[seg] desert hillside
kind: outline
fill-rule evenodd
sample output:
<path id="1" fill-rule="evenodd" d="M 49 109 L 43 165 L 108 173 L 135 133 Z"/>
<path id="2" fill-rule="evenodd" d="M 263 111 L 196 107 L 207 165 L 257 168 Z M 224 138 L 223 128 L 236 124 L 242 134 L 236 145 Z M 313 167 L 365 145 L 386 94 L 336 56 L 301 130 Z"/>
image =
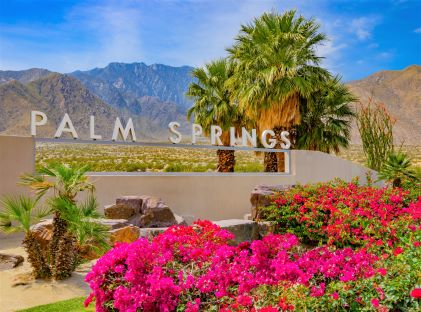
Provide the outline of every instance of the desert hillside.
<path id="1" fill-rule="evenodd" d="M 395 142 L 398 144 L 421 145 L 421 66 L 417 65 L 413 65 L 401 70 L 387 70 L 378 72 L 371 75 L 366 78 L 348 83 L 348 85 L 354 94 L 359 97 L 361 103 L 366 103 L 371 95 L 375 101 L 384 104 L 392 116 L 397 120 L 394 128 Z M 353 143 L 360 143 L 358 131 L 355 126 L 352 133 Z"/>

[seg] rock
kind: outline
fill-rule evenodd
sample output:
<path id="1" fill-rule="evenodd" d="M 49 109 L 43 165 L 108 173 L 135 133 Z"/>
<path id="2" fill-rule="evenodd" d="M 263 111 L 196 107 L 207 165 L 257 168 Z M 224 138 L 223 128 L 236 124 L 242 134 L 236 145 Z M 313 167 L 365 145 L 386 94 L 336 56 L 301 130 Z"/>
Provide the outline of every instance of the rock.
<path id="1" fill-rule="evenodd" d="M 112 230 L 122 228 L 131 225 L 128 220 L 124 219 L 110 219 L 100 218 L 98 219 L 91 219 L 92 222 L 96 222 L 103 225 L 109 229 L 110 230 Z"/>
<path id="2" fill-rule="evenodd" d="M 259 239 L 260 238 L 262 238 L 267 235 L 271 233 L 275 233 L 276 227 L 276 223 L 272 221 L 260 221 L 256 223 L 258 224 Z"/>
<path id="3" fill-rule="evenodd" d="M 132 220 L 134 225 L 138 226 L 142 228 L 148 228 L 167 227 L 178 224 L 175 217 L 170 208 L 159 198 L 150 196 L 146 198 L 143 202 L 142 210 L 143 214 L 139 216 L 136 220 Z"/>
<path id="4" fill-rule="evenodd" d="M 130 207 L 134 209 L 134 214 L 136 214 L 143 213 L 143 209 L 142 209 L 144 201 L 148 198 L 150 197 L 146 196 L 121 196 L 116 199 L 116 204 L 122 204 L 128 207 Z"/>
<path id="5" fill-rule="evenodd" d="M 175 219 L 178 225 L 186 225 L 186 226 L 188 225 L 184 218 L 183 217 L 176 214 L 174 214 Z"/>
<path id="6" fill-rule="evenodd" d="M 45 250 L 47 249 L 52 238 L 53 232 L 53 219 L 46 219 L 32 226 L 31 227 L 30 229 L 36 240 L 39 242 L 41 249 Z"/>
<path id="7" fill-rule="evenodd" d="M 160 228 L 140 228 L 139 231 L 139 236 L 142 237 L 149 239 L 151 239 L 162 233 L 168 229 L 167 227 L 164 227 Z"/>
<path id="8" fill-rule="evenodd" d="M 6 254 L 0 253 L 0 271 L 7 270 L 17 267 L 19 265 L 24 262 L 24 257 L 20 256 L 21 255 Z"/>
<path id="9" fill-rule="evenodd" d="M 259 185 L 254 188 L 251 194 L 250 203 L 251 201 L 252 206 L 251 210 L 252 220 L 257 220 L 259 217 L 259 209 L 271 205 L 273 202 L 273 198 L 276 194 L 289 189 L 293 187 L 293 185 Z"/>
<path id="10" fill-rule="evenodd" d="M 234 243 L 238 243 L 247 241 L 251 241 L 259 239 L 259 233 L 258 226 L 257 222 L 253 221 L 238 219 L 229 219 L 227 220 L 213 221 L 213 223 L 219 226 L 223 229 L 225 229 L 229 231 L 235 235 Z"/>
<path id="11" fill-rule="evenodd" d="M 251 213 L 247 213 L 249 214 L 245 214 L 243 217 L 244 220 L 252 220 L 252 216 Z"/>
<path id="12" fill-rule="evenodd" d="M 128 219 L 135 215 L 135 210 L 132 206 L 128 206 L 127 204 L 118 203 L 120 204 L 109 205 L 104 207 L 104 213 L 106 218 L 111 219 Z"/>
<path id="13" fill-rule="evenodd" d="M 130 225 L 128 226 L 127 226 L 109 231 L 111 244 L 115 244 L 117 242 L 126 243 L 130 243 L 135 241 L 139 238 L 140 234 L 140 229 L 136 226 Z"/>

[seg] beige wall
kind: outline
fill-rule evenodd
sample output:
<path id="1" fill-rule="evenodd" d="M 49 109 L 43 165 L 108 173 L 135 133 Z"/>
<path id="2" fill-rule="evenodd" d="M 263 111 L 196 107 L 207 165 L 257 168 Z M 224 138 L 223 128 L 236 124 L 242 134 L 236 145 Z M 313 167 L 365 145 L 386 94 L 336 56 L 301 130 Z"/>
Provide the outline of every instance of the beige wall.
<path id="1" fill-rule="evenodd" d="M 258 184 L 292 184 L 325 181 L 338 177 L 350 181 L 354 176 L 359 176 L 364 184 L 366 168 L 351 162 L 324 153 L 308 151 L 291 151 L 291 167 L 292 171 L 290 175 L 252 173 L 254 174 L 180 173 L 164 173 L 156 174 L 140 173 L 136 174 L 122 173 L 107 173 L 90 175 L 96 186 L 96 192 L 101 208 L 105 205 L 114 203 L 116 197 L 124 195 L 153 195 L 161 197 L 177 214 L 185 216 L 189 219 L 194 218 L 217 220 L 231 218 L 241 218 L 250 211 L 249 199 L 251 190 Z M 16 186 L 19 175 L 24 172 L 30 172 L 34 170 L 34 142 L 32 138 L 0 136 L 0 196 L 5 194 L 18 192 L 21 188 Z"/>
<path id="2" fill-rule="evenodd" d="M 17 185 L 19 177 L 22 173 L 30 173 L 34 171 L 35 165 L 35 146 L 33 138 L 31 137 L 4 136 L 0 135 L 0 197 L 9 194 L 15 194 L 24 192 L 25 188 Z"/>

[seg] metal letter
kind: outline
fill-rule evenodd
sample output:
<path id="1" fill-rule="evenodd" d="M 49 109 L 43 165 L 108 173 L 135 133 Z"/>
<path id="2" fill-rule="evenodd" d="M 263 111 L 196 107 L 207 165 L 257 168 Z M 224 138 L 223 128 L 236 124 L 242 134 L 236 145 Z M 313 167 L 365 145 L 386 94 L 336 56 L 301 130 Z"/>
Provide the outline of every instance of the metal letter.
<path id="1" fill-rule="evenodd" d="M 197 124 L 192 124 L 192 144 L 196 144 L 196 140 L 197 136 L 200 136 L 203 132 L 203 130 L 201 126 Z"/>
<path id="2" fill-rule="evenodd" d="M 256 129 L 252 129 L 252 133 L 250 136 L 250 134 L 243 126 L 242 129 L 242 144 L 243 146 L 247 146 L 248 142 L 249 141 L 253 147 L 257 147 L 257 138 Z"/>
<path id="3" fill-rule="evenodd" d="M 55 134 L 55 138 L 59 138 L 61 137 L 63 132 L 67 132 L 72 134 L 72 136 L 74 139 L 78 139 L 78 135 L 68 114 L 66 113 L 63 118 Z"/>
<path id="4" fill-rule="evenodd" d="M 120 133 L 124 141 L 126 141 L 128 137 L 129 133 L 130 133 L 132 140 L 132 141 L 136 141 L 136 137 L 132 119 L 130 117 L 124 130 L 121 122 L 119 118 L 117 117 L 116 119 L 112 137 L 113 142 L 114 141 L 118 140 L 119 135 Z"/>
<path id="5" fill-rule="evenodd" d="M 47 118 L 46 114 L 40 111 L 31 111 L 31 134 L 32 136 L 36 136 L 36 127 L 45 125 L 47 122 Z M 37 121 L 37 117 L 41 117 L 41 120 Z"/>
<path id="6" fill-rule="evenodd" d="M 283 149 L 289 149 L 291 147 L 291 143 L 289 139 L 286 137 L 289 136 L 289 132 L 287 131 L 282 131 L 281 134 L 281 140 L 285 143 L 281 143 L 282 150 Z"/>
<path id="7" fill-rule="evenodd" d="M 102 138 L 102 136 L 100 135 L 96 135 L 95 132 L 95 118 L 94 116 L 90 116 L 90 139 L 95 140 L 101 140 Z"/>
<path id="8" fill-rule="evenodd" d="M 276 144 L 276 139 L 273 138 L 275 135 L 274 131 L 270 130 L 267 130 L 263 131 L 261 138 L 262 145 L 266 148 L 274 148 Z M 269 144 L 268 144 L 266 139 L 268 134 L 272 137 L 268 141 L 271 143 Z"/>
<path id="9" fill-rule="evenodd" d="M 217 145 L 223 145 L 222 140 L 221 142 L 220 137 L 222 134 L 222 128 L 218 126 L 212 125 L 211 126 L 211 145 L 216 145 L 217 142 Z"/>
<path id="10" fill-rule="evenodd" d="M 168 124 L 168 128 L 170 132 L 176 135 L 176 137 L 170 136 L 169 138 L 170 142 L 174 143 L 175 144 L 180 143 L 182 139 L 182 136 L 180 132 L 176 130 L 179 126 L 180 128 L 180 123 L 176 122 L 171 122 Z"/>

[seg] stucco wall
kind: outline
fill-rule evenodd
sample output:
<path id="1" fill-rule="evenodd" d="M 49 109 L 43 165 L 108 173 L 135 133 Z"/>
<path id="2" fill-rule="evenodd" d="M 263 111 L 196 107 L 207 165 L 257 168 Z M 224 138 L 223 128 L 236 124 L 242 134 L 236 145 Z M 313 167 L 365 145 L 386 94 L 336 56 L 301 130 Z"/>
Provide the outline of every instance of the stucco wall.
<path id="1" fill-rule="evenodd" d="M 20 175 L 24 173 L 33 172 L 35 167 L 34 163 L 35 155 L 35 146 L 33 138 L 31 137 L 4 136 L 0 135 L 0 196 L 8 194 L 15 194 L 24 192 L 25 188 L 17 185 Z"/>
<path id="2" fill-rule="evenodd" d="M 241 218 L 250 211 L 249 199 L 251 190 L 258 184 L 292 184 L 325 181 L 337 177 L 350 181 L 354 176 L 359 176 L 364 184 L 367 168 L 331 155 L 318 152 L 306 151 L 291 151 L 291 175 L 252 173 L 254 174 L 180 173 L 164 173 L 158 174 L 138 173 L 134 174 L 122 173 L 94 173 L 90 175 L 96 186 L 96 192 L 101 208 L 105 205 L 114 203 L 116 197 L 124 195 L 153 195 L 161 197 L 177 214 L 185 216 L 189 219 L 198 218 L 216 220 L 231 218 Z M 34 170 L 34 143 L 33 138 L 0 136 L 0 195 L 20 192 L 21 188 L 16 185 L 19 175 L 24 172 L 30 172 Z"/>

